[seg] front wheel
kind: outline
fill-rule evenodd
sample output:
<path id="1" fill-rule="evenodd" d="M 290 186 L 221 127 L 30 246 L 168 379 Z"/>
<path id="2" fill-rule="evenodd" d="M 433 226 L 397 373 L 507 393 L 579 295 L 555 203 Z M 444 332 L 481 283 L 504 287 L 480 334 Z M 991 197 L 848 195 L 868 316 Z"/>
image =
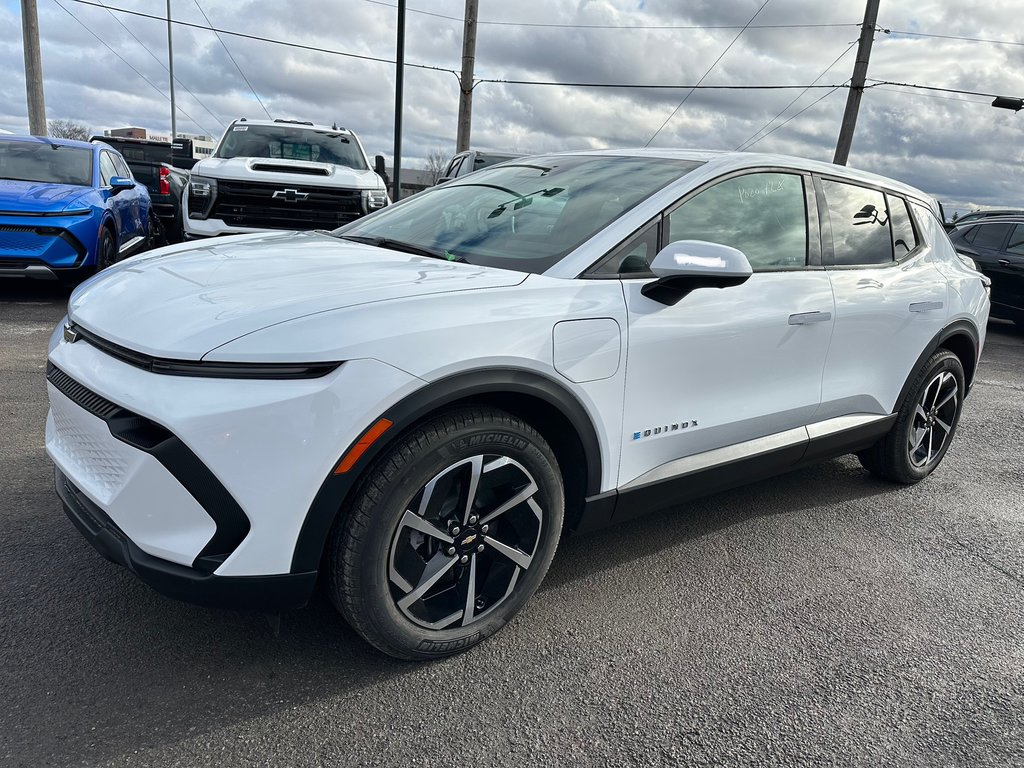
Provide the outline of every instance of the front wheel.
<path id="1" fill-rule="evenodd" d="M 873 474 L 904 484 L 913 484 L 925 478 L 938 466 L 948 449 L 957 428 L 966 389 L 963 367 L 958 357 L 949 350 L 941 349 L 931 356 L 915 380 L 890 432 L 872 447 L 857 454 L 862 465 Z"/>
<path id="2" fill-rule="evenodd" d="M 115 263 L 117 255 L 117 245 L 111 230 L 105 226 L 100 229 L 100 234 L 97 253 L 97 271 L 103 270 Z"/>
<path id="3" fill-rule="evenodd" d="M 435 416 L 396 441 L 362 479 L 351 508 L 338 519 L 331 536 L 329 577 L 331 598 L 352 627 L 377 648 L 397 658 L 416 660 L 443 657 L 468 649 L 500 629 L 521 608 L 541 583 L 556 549 L 564 514 L 564 490 L 555 455 L 539 433 L 526 423 L 506 412 L 483 407 L 459 409 Z"/>

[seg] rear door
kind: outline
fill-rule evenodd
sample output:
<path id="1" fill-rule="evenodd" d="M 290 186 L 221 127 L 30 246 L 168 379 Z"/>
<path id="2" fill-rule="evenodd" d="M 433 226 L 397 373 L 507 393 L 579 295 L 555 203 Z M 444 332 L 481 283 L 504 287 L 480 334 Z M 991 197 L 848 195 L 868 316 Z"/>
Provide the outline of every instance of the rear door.
<path id="1" fill-rule="evenodd" d="M 822 224 L 823 256 L 835 298 L 835 326 L 822 381 L 822 403 L 818 418 L 824 419 L 856 414 L 886 414 L 892 412 L 898 396 L 924 349 L 945 324 L 949 311 L 946 281 L 930 260 L 931 247 L 914 221 L 904 197 L 843 180 L 815 178 Z"/>
<path id="2" fill-rule="evenodd" d="M 1015 310 L 1024 311 L 1024 224 L 1016 224 L 1010 234 L 1005 248 L 996 261 L 996 267 L 993 271 L 1004 284 L 1003 296 L 1006 304 Z M 993 277 L 993 292 L 997 280 Z"/>

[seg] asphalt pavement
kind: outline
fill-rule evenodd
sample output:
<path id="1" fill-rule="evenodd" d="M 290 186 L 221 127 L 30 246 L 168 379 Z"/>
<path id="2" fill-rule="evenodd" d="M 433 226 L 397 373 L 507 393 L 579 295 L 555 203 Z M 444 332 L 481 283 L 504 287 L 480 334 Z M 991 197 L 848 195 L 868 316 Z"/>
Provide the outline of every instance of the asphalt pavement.
<path id="1" fill-rule="evenodd" d="M 457 657 L 428 664 L 401 663 L 378 654 L 353 633 L 320 594 L 308 608 L 283 615 L 278 632 L 262 615 L 199 608 L 163 598 L 96 553 L 64 516 L 52 488 L 52 467 L 43 450 L 45 345 L 51 330 L 64 313 L 65 290 L 0 282 L 0 766 L 155 766 L 800 765 L 1023 766 L 1024 749 L 1024 333 L 995 322 L 954 445 L 937 472 L 910 489 L 874 480 L 849 456 L 564 543 L 540 591 L 514 622 L 485 644 Z"/>

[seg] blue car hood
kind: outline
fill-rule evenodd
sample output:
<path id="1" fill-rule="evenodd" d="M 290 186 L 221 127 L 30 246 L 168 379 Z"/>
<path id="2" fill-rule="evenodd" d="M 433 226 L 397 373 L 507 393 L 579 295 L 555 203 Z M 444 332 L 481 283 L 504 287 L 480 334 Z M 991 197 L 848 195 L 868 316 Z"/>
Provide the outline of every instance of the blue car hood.
<path id="1" fill-rule="evenodd" d="M 75 185 L 57 184 L 0 179 L 0 212 L 27 213 L 51 213 L 60 212 L 76 201 L 80 197 L 89 192 L 92 188 Z"/>

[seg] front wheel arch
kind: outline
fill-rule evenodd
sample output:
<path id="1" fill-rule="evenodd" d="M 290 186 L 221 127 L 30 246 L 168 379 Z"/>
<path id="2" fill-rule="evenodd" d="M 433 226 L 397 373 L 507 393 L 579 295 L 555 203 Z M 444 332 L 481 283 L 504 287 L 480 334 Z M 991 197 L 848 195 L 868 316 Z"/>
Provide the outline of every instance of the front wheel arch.
<path id="1" fill-rule="evenodd" d="M 442 379 L 418 390 L 380 415 L 394 424 L 361 457 L 349 473 L 329 475 L 323 482 L 306 514 L 293 552 L 291 573 L 319 570 L 328 534 L 338 515 L 343 513 L 360 478 L 380 455 L 399 438 L 424 420 L 443 410 L 470 404 L 487 405 L 508 411 L 530 423 L 551 445 L 561 466 L 566 490 L 566 524 L 571 527 L 578 522 L 585 498 L 600 493 L 602 453 L 596 430 L 586 410 L 576 397 L 553 379 L 532 371 L 510 368 L 490 368 L 471 371 Z M 338 462 L 351 448 L 351 444 L 338 455 Z M 376 423 L 376 418 L 366 428 Z"/>

